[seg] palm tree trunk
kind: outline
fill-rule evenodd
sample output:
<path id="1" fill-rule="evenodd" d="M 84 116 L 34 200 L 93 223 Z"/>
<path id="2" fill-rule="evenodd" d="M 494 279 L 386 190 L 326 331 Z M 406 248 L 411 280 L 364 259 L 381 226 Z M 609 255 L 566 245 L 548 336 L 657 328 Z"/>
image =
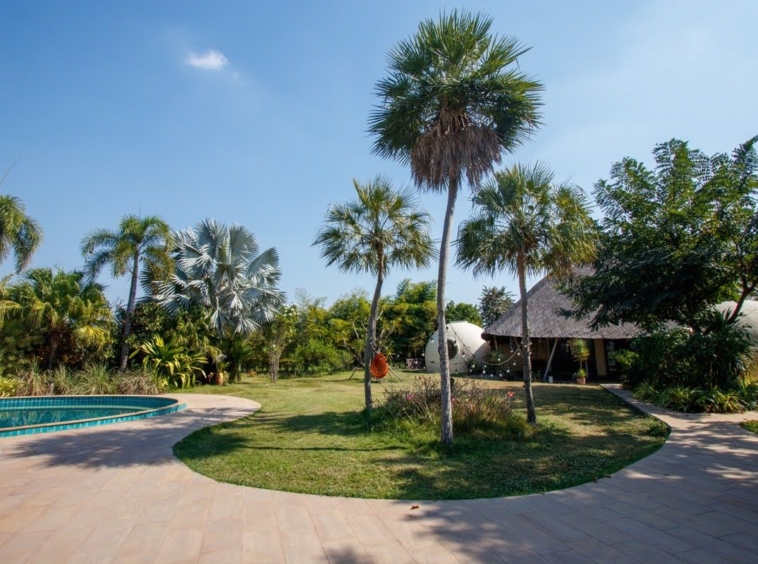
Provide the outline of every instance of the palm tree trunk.
<path id="1" fill-rule="evenodd" d="M 528 308 L 526 293 L 526 258 L 522 250 L 518 256 L 518 281 L 519 291 L 521 295 L 521 355 L 524 360 L 524 391 L 526 394 L 526 420 L 533 425 L 537 425 L 537 412 L 534 408 L 534 396 L 532 393 L 532 344 L 529 338 L 529 320 L 527 312 Z"/>
<path id="2" fill-rule="evenodd" d="M 60 337 L 57 331 L 53 330 L 50 343 L 50 348 L 48 364 L 48 370 L 52 370 L 58 346 L 60 339 Z"/>
<path id="3" fill-rule="evenodd" d="M 128 358 L 128 348 L 127 339 L 131 330 L 131 319 L 135 309 L 138 277 L 139 259 L 139 252 L 135 252 L 133 259 L 132 275 L 131 279 L 130 292 L 124 319 L 124 328 L 122 333 L 119 368 L 121 372 L 126 371 Z"/>
<path id="4" fill-rule="evenodd" d="M 446 332 L 445 305 L 445 292 L 449 249 L 450 245 L 450 236 L 458 187 L 458 180 L 451 179 L 448 189 L 448 199 L 440 248 L 437 296 L 438 348 L 440 360 L 441 397 L 441 440 L 442 444 L 448 445 L 453 443 L 452 399 L 451 394 L 451 384 Z"/>
<path id="5" fill-rule="evenodd" d="M 369 412 L 373 409 L 373 404 L 371 384 L 371 375 L 370 371 L 371 363 L 375 351 L 376 341 L 377 315 L 378 308 L 384 276 L 384 262 L 381 253 L 379 259 L 379 266 L 376 286 L 371 305 L 367 333 L 364 356 L 364 389 L 366 410 Z"/>
<path id="6" fill-rule="evenodd" d="M 531 352 L 528 319 L 528 310 L 525 265 L 525 255 L 522 250 L 518 255 L 517 262 L 522 318 L 522 339 L 523 377 L 525 390 L 528 422 L 533 425 L 537 425 L 536 413 L 532 389 L 531 370 Z"/>
<path id="7" fill-rule="evenodd" d="M 272 350 L 269 355 L 269 371 L 272 383 L 276 383 L 278 379 L 278 374 L 282 350 L 278 346 Z"/>

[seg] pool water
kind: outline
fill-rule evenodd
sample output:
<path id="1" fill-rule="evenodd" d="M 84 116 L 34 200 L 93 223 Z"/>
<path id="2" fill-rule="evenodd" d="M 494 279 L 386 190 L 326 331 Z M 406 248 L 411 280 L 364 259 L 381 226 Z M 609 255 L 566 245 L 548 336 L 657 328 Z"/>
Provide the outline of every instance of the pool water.
<path id="1" fill-rule="evenodd" d="M 133 396 L 102 395 L 98 396 L 49 396 L 0 398 L 0 438 L 97 426 L 171 414 L 184 409 L 187 404 L 180 404 L 177 399 L 163 396 Z"/>
<path id="2" fill-rule="evenodd" d="M 143 408 L 124 406 L 93 406 L 79 407 L 74 406 L 70 407 L 22 408 L 4 409 L 0 408 L 0 429 L 4 429 L 32 425 L 50 424 L 64 422 L 99 418 L 133 413 L 144 410 Z"/>

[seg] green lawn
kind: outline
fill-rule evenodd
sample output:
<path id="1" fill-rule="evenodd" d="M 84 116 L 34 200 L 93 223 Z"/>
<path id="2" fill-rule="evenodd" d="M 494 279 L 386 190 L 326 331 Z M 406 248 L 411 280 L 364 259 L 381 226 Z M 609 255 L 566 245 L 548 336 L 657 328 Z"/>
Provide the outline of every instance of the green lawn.
<path id="1" fill-rule="evenodd" d="M 636 412 L 607 391 L 595 386 L 557 385 L 534 385 L 540 426 L 531 438 L 519 440 L 506 439 L 486 433 L 467 437 L 456 437 L 455 446 L 446 449 L 439 444 L 436 429 L 407 426 L 388 433 L 386 425 L 379 426 L 362 415 L 363 390 L 359 375 L 349 381 L 346 374 L 313 378 L 283 379 L 272 385 L 265 377 L 249 378 L 241 383 L 222 387 L 208 386 L 195 388 L 195 392 L 225 394 L 250 398 L 262 403 L 262 409 L 251 417 L 195 432 L 175 446 L 175 454 L 189 467 L 216 480 L 269 489 L 318 494 L 371 498 L 412 499 L 457 499 L 506 496 L 560 489 L 603 477 L 659 449 L 669 432 L 664 424 Z M 381 400 L 385 387 L 409 385 L 414 376 L 404 373 L 402 383 L 374 384 L 375 400 Z M 523 412 L 521 384 L 493 382 L 491 386 L 506 387 L 517 393 L 517 410 Z"/>
<path id="2" fill-rule="evenodd" d="M 758 420 L 750 420 L 740 423 L 740 425 L 745 429 L 754 433 L 758 433 Z"/>

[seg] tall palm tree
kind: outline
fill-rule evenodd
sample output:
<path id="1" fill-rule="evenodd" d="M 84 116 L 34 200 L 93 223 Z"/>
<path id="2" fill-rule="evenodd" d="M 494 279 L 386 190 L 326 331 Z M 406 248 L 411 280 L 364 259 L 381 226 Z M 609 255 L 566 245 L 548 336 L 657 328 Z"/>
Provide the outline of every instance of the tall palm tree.
<path id="1" fill-rule="evenodd" d="M 376 136 L 373 150 L 375 154 L 410 164 L 412 176 L 417 188 L 447 193 L 447 205 L 440 248 L 437 303 L 442 401 L 442 442 L 449 445 L 453 439 L 451 397 L 445 318 L 445 291 L 449 245 L 456 197 L 464 178 L 474 190 L 483 177 L 491 171 L 504 152 L 511 151 L 527 138 L 530 132 L 539 125 L 538 98 L 541 85 L 518 70 L 517 59 L 528 50 L 511 37 L 499 37 L 490 33 L 492 20 L 480 14 L 454 11 L 440 16 L 439 21 L 428 20 L 421 23 L 415 35 L 399 43 L 389 54 L 389 75 L 376 85 L 382 103 L 370 116 L 369 131 Z"/>
<path id="2" fill-rule="evenodd" d="M 256 237 L 243 226 L 235 225 L 228 227 L 213 220 L 205 219 L 195 226 L 174 234 L 175 247 L 172 253 L 175 265 L 173 274 L 168 281 L 158 285 L 158 291 L 154 298 L 172 313 L 196 304 L 208 308 L 210 327 L 222 338 L 227 339 L 227 353 L 235 336 L 249 334 L 265 322 L 271 321 L 284 300 L 284 295 L 277 287 L 281 276 L 276 249 L 271 248 L 259 254 L 259 247 Z"/>
<path id="3" fill-rule="evenodd" d="M 16 273 L 19 273 L 27 267 L 42 240 L 42 231 L 35 220 L 26 215 L 23 203 L 16 197 L 5 195 L 0 195 L 0 264 L 12 251 L 14 255 Z"/>
<path id="4" fill-rule="evenodd" d="M 531 384 L 531 363 L 526 276 L 546 273 L 561 278 L 569 275 L 575 266 L 589 263 L 594 257 L 597 232 L 589 213 L 584 193 L 577 187 L 568 184 L 554 185 L 554 174 L 543 164 L 538 163 L 531 167 L 518 164 L 502 172 L 496 173 L 494 179 L 486 183 L 474 196 L 474 216 L 460 224 L 457 244 L 459 265 L 473 268 L 474 274 L 492 274 L 504 270 L 517 274 L 519 284 L 522 319 L 522 338 L 523 378 L 526 390 L 528 422 L 537 423 Z"/>
<path id="5" fill-rule="evenodd" d="M 92 232 L 82 240 L 81 250 L 86 262 L 85 267 L 89 276 L 94 280 L 107 264 L 111 264 L 111 273 L 114 278 L 130 273 L 131 277 L 130 289 L 121 337 L 119 364 L 120 370 L 126 370 L 129 356 L 128 344 L 127 340 L 131 330 L 131 321 L 136 305 L 137 286 L 140 276 L 140 264 L 144 263 L 153 268 L 165 267 L 170 261 L 169 251 L 170 233 L 169 226 L 157 216 L 141 217 L 127 214 L 121 221 L 117 231 L 101 229 Z"/>
<path id="6" fill-rule="evenodd" d="M 409 190 L 394 191 L 389 180 L 378 175 L 372 182 L 362 185 L 357 180 L 353 180 L 357 198 L 345 204 L 330 206 L 326 216 L 326 226 L 320 230 L 314 243 L 321 246 L 323 258 L 327 259 L 327 265 L 337 264 L 342 271 L 368 272 L 376 276 L 377 280 L 369 314 L 364 356 L 364 385 L 366 409 L 370 411 L 373 406 L 371 387 L 370 363 L 377 349 L 376 338 L 378 305 L 384 280 L 392 267 L 410 268 L 426 266 L 434 253 L 432 241 L 429 235 L 430 217 L 426 211 L 417 209 L 415 199 Z"/>
<path id="7" fill-rule="evenodd" d="M 77 341 L 83 344 L 104 345 L 109 337 L 108 323 L 111 318 L 111 312 L 101 286 L 88 280 L 84 273 L 76 271 L 67 272 L 62 270 L 53 271 L 49 268 L 35 268 L 28 271 L 20 282 L 11 288 L 11 294 L 16 302 L 21 306 L 20 311 L 27 323 L 34 329 L 42 329 L 47 332 L 49 349 L 48 367 L 52 368 L 55 362 L 58 347 L 63 337 L 69 330 Z"/>

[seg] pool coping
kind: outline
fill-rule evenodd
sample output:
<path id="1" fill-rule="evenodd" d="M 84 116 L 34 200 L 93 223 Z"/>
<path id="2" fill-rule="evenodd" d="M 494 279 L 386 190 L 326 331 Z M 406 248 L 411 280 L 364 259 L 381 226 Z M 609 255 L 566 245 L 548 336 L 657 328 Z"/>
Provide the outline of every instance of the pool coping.
<path id="1" fill-rule="evenodd" d="M 66 422 L 20 426 L 0 431 L 0 438 L 12 437 L 98 426 L 131 421 L 175 413 L 186 408 L 187 404 L 174 397 L 159 395 L 154 396 L 129 394 L 109 394 L 105 395 L 71 395 L 49 396 L 18 396 L 7 398 L 0 398 L 0 407 L 4 403 L 9 403 L 20 400 L 37 400 L 44 407 L 44 402 L 49 401 L 53 403 L 65 403 L 64 400 L 80 398 L 97 399 L 129 398 L 170 400 L 174 402 L 163 406 L 144 409 L 123 415 L 113 415 L 96 418 L 75 420 Z M 95 404 L 95 401 L 85 403 Z M 138 409 L 142 406 L 134 406 Z"/>

